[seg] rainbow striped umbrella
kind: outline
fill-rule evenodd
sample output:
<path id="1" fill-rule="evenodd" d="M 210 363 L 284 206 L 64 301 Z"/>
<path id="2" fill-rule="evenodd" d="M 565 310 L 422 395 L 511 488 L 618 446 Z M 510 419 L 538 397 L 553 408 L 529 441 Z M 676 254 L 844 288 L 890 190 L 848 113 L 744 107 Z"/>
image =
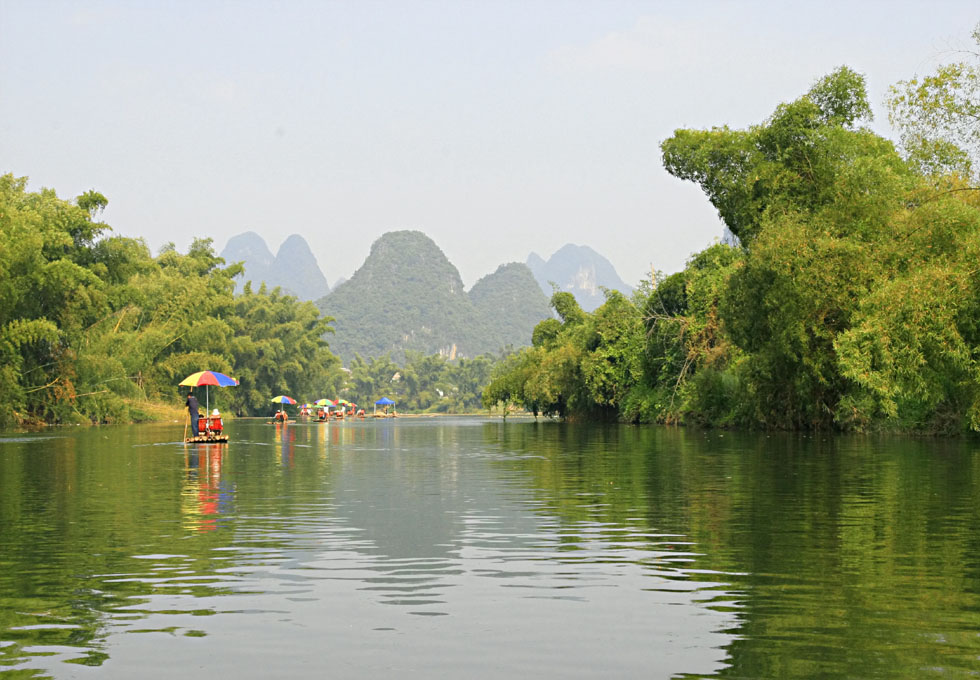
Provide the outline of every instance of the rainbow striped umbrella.
<path id="1" fill-rule="evenodd" d="M 189 376 L 179 383 L 180 386 L 207 386 L 211 385 L 224 387 L 229 386 L 235 386 L 239 385 L 239 381 L 222 373 L 211 371 L 200 371 Z"/>
<path id="2" fill-rule="evenodd" d="M 240 385 L 238 380 L 219 372 L 211 371 L 200 371 L 192 374 L 179 383 L 179 386 L 186 386 L 195 387 L 204 385 L 206 388 L 206 412 L 209 412 L 209 401 L 208 386 L 212 385 L 225 387 Z"/>
<path id="3" fill-rule="evenodd" d="M 284 404 L 294 405 L 297 403 L 295 399 L 285 395 L 279 395 L 272 398 L 271 403 L 280 403 L 280 412 L 282 412 Z"/>

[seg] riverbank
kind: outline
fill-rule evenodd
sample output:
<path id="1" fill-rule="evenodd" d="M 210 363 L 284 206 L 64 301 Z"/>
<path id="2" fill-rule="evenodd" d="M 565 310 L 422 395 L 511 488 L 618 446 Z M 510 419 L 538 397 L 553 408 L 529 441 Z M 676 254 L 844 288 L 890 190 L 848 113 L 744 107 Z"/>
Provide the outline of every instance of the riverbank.
<path id="1" fill-rule="evenodd" d="M 127 405 L 130 411 L 131 422 L 136 423 L 183 421 L 186 417 L 186 410 L 182 405 L 169 402 L 157 402 L 145 400 L 126 400 Z"/>
<path id="2" fill-rule="evenodd" d="M 37 420 L 21 420 L 11 431 L 38 431 L 48 427 L 68 424 L 77 425 L 89 424 L 94 425 L 114 425 L 160 423 L 183 423 L 187 416 L 183 403 L 166 402 L 138 399 L 124 399 L 130 417 L 126 419 L 107 419 L 103 421 L 90 421 L 86 423 L 83 419 L 73 423 L 54 423 Z M 422 413 L 399 412 L 396 417 L 400 419 L 415 419 L 470 416 L 501 419 L 518 418 L 534 418 L 531 413 L 524 411 L 513 411 L 505 414 L 495 409 L 490 412 L 484 410 L 455 413 L 445 412 Z M 268 416 L 244 416 L 237 418 L 229 412 L 222 415 L 226 421 L 238 419 L 263 419 L 268 420 Z M 365 419 L 373 419 L 373 414 L 368 413 Z M 295 422 L 297 418 L 291 415 L 290 421 Z"/>

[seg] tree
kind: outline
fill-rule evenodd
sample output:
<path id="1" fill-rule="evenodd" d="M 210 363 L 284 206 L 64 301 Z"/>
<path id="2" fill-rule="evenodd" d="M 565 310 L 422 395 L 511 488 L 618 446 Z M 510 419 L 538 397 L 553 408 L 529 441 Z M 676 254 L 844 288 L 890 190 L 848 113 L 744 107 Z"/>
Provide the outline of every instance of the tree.
<path id="1" fill-rule="evenodd" d="M 742 131 L 722 127 L 709 130 L 679 130 L 661 144 L 664 166 L 674 176 L 699 183 L 727 226 L 745 247 L 759 234 L 765 214 L 778 211 L 808 211 L 834 199 L 833 185 L 837 174 L 861 152 L 860 143 L 873 147 L 884 141 L 870 133 L 854 128 L 859 121 L 870 119 L 870 109 L 861 75 L 846 67 L 841 67 L 815 84 L 806 95 L 791 103 L 780 105 L 765 124 Z M 847 144 L 834 144 L 845 139 Z"/>
<path id="2" fill-rule="evenodd" d="M 976 47 L 963 51 L 965 60 L 940 66 L 933 74 L 902 81 L 891 87 L 888 98 L 889 120 L 900 131 L 902 145 L 909 160 L 918 166 L 924 174 L 935 176 L 954 173 L 968 176 L 980 170 L 980 22 L 971 34 Z"/>
<path id="3" fill-rule="evenodd" d="M 801 99 L 779 106 L 765 124 L 733 134 L 740 146 L 721 155 L 721 161 L 705 167 L 703 146 L 718 153 L 713 134 L 684 133 L 685 145 L 679 149 L 672 138 L 663 144 L 664 153 L 680 176 L 701 180 L 710 199 L 734 217 L 729 224 L 747 252 L 743 263 L 732 271 L 718 306 L 718 321 L 732 343 L 744 355 L 735 374 L 741 389 L 746 420 L 772 427 L 820 427 L 830 425 L 850 384 L 840 369 L 834 343 L 837 336 L 849 328 L 858 303 L 873 284 L 881 243 L 893 233 L 893 221 L 905 208 L 917 180 L 889 142 L 855 124 L 870 117 L 863 77 L 844 67 L 817 82 Z M 730 186 L 739 191 L 719 192 L 716 187 Z"/>
<path id="4" fill-rule="evenodd" d="M 274 391 L 311 390 L 341 383 L 339 363 L 320 336 L 329 331 L 330 318 L 321 318 L 313 305 L 266 290 L 233 298 L 233 277 L 242 270 L 237 264 L 229 267 L 214 253 L 210 239 L 197 239 L 183 255 L 170 244 L 154 259 L 143 241 L 108 235 L 109 227 L 93 220 L 108 200 L 94 189 L 71 201 L 60 200 L 52 190 L 26 191 L 26 178 L 0 177 L 0 333 L 0 426 L 32 419 L 53 422 L 116 422 L 138 417 L 142 400 L 177 401 L 177 382 L 190 373 L 206 368 L 239 375 L 243 389 L 218 393 L 216 401 L 235 402 L 239 412 L 259 410 Z"/>
<path id="5" fill-rule="evenodd" d="M 343 384 L 339 358 L 332 354 L 322 337 L 332 331 L 329 317 L 322 317 L 312 302 L 300 302 L 294 296 L 282 294 L 278 287 L 269 292 L 263 284 L 256 292 L 246 283 L 242 293 L 229 302 L 225 313 L 232 330 L 227 347 L 241 386 L 231 392 L 235 409 L 241 413 L 263 413 L 268 410 L 270 395 L 291 393 L 316 398 L 338 393 Z"/>

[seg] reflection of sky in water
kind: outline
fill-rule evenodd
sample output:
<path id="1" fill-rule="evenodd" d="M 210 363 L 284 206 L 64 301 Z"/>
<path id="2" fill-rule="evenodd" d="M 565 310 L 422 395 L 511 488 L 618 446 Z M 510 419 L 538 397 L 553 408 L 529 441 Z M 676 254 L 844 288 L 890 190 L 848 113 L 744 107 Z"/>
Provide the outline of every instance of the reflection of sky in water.
<path id="1" fill-rule="evenodd" d="M 658 535 L 640 520 L 617 524 L 559 519 L 518 469 L 494 467 L 494 454 L 471 451 L 450 436 L 419 442 L 385 423 L 372 432 L 334 424 L 277 428 L 271 442 L 254 432 L 233 449 L 199 447 L 186 457 L 181 499 L 187 541 L 222 536 L 231 540 L 213 547 L 206 557 L 148 551 L 131 556 L 129 573 L 99 575 L 107 590 L 134 581 L 150 592 L 114 606 L 107 620 L 105 641 L 91 652 L 98 668 L 55 663 L 79 655 L 57 647 L 34 652 L 53 655 L 46 661 L 34 658 L 55 675 L 125 677 L 138 668 L 140 677 L 352 677 L 632 677 L 667 678 L 681 673 L 712 674 L 723 668 L 736 616 L 711 603 L 732 600 L 721 584 L 685 573 L 695 547 L 677 535 Z M 276 457 L 267 498 L 242 516 L 236 467 L 247 456 L 268 456 Z M 294 496 L 287 515 L 278 510 L 276 493 L 313 457 L 330 467 L 319 490 Z"/>
<path id="2" fill-rule="evenodd" d="M 195 573 L 188 560 L 170 556 L 153 560 L 155 594 L 128 611 L 138 618 L 126 623 L 126 608 L 117 614 L 114 626 L 134 631 L 167 633 L 161 648 L 158 636 L 112 636 L 109 643 L 111 657 L 124 668 L 144 659 L 166 664 L 167 654 L 182 653 L 174 637 L 198 631 L 207 635 L 208 658 L 232 657 L 236 675 L 251 677 L 249 669 L 261 668 L 299 677 L 314 669 L 354 677 L 381 677 L 395 671 L 412 677 L 592 677 L 598 670 L 609 677 L 670 677 L 678 673 L 710 674 L 723 668 L 729 636 L 719 631 L 734 627 L 734 615 L 712 610 L 708 601 L 728 598 L 720 584 L 688 580 L 682 570 L 683 552 L 656 548 L 656 537 L 624 531 L 612 538 L 604 526 L 576 526 L 562 531 L 547 519 L 501 507 L 507 514 L 468 513 L 459 518 L 460 534 L 449 543 L 432 544 L 434 554 L 397 557 L 386 553 L 385 546 L 364 538 L 365 530 L 328 517 L 308 516 L 285 526 L 277 522 L 241 537 L 242 547 L 219 551 L 226 566 L 209 575 Z M 246 547 L 250 540 L 263 544 L 270 533 L 286 543 L 281 549 Z M 211 588 L 233 591 L 232 598 L 207 593 Z"/>

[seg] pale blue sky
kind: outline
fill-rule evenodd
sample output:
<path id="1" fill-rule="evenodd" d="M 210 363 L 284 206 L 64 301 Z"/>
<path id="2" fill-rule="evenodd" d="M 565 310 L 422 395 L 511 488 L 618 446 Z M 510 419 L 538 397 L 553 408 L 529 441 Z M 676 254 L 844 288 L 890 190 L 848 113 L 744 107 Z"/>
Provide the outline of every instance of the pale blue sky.
<path id="1" fill-rule="evenodd" d="M 876 114 L 875 130 L 892 137 L 882 103 L 888 86 L 950 59 L 949 48 L 964 47 L 980 16 L 977 1 L 879 2 L 646 2 L 604 1 L 368 2 L 127 2 L 0 0 L 0 172 L 31 177 L 31 188 L 52 187 L 65 199 L 94 188 L 111 200 L 103 218 L 120 234 L 144 237 L 155 252 L 168 240 L 184 251 L 195 236 L 212 236 L 219 252 L 230 236 L 249 230 L 261 233 L 274 253 L 289 233 L 304 233 L 330 283 L 359 267 L 377 236 L 394 229 L 419 229 L 430 235 L 459 269 L 467 287 L 505 261 L 524 261 L 532 249 L 546 258 L 565 243 L 587 244 L 609 258 L 625 281 L 635 285 L 652 267 L 670 273 L 722 233 L 718 217 L 697 188 L 668 177 L 660 163 L 659 143 L 678 127 L 743 126 L 761 122 L 777 104 L 800 96 L 814 81 L 844 63 L 866 75 Z"/>

